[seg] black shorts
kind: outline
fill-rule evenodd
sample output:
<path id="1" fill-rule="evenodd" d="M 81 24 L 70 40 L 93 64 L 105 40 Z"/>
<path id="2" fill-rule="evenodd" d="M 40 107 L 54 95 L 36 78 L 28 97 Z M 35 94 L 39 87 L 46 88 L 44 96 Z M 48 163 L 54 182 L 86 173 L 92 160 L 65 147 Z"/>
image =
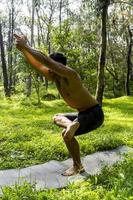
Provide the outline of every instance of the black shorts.
<path id="1" fill-rule="evenodd" d="M 84 134 L 96 129 L 97 128 L 101 126 L 104 120 L 104 115 L 101 107 L 99 106 L 101 105 L 96 105 L 84 111 L 77 113 L 68 113 L 63 115 L 72 121 L 77 121 L 81 124 L 80 125 L 76 132 L 75 131 L 75 135 L 79 135 Z"/>

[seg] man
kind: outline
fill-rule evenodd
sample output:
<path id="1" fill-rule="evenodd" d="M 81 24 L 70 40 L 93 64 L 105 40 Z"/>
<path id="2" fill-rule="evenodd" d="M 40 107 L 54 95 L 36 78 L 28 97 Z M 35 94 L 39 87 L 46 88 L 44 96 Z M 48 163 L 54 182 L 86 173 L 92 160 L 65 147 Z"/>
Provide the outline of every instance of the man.
<path id="1" fill-rule="evenodd" d="M 70 107 L 74 108 L 79 112 L 76 114 L 67 114 L 69 115 L 58 114 L 54 116 L 54 120 L 55 124 L 59 125 L 59 126 L 64 128 L 62 135 L 68 150 L 72 157 L 73 161 L 73 166 L 67 170 L 62 174 L 65 176 L 69 176 L 74 175 L 78 173 L 85 172 L 81 162 L 80 155 L 79 145 L 75 137 L 75 136 L 83 134 L 95 129 L 100 126 L 103 122 L 104 118 L 102 110 L 98 103 L 95 99 L 83 85 L 79 76 L 76 71 L 66 65 L 66 58 L 63 54 L 59 53 L 52 53 L 49 57 L 36 50 L 32 48 L 27 44 L 25 36 L 19 36 L 15 34 L 14 36 L 16 39 L 16 47 L 22 52 L 29 63 L 43 75 L 49 80 L 53 81 L 55 83 L 60 94 L 64 100 Z"/>

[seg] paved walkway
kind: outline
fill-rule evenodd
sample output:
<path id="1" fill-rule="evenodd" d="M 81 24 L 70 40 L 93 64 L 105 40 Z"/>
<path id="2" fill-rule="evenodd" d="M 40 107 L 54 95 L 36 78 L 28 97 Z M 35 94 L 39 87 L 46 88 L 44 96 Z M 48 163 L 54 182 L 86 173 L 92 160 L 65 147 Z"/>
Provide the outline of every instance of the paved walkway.
<path id="1" fill-rule="evenodd" d="M 86 172 L 83 173 L 75 176 L 67 177 L 62 176 L 61 173 L 72 165 L 72 160 L 70 159 L 61 162 L 53 160 L 44 164 L 38 165 L 33 166 L 21 169 L 17 169 L 3 170 L 0 171 L 0 189 L 4 186 L 10 186 L 16 184 L 14 183 L 20 184 L 25 180 L 31 183 L 35 183 L 36 181 L 36 185 L 38 189 L 49 188 L 60 188 L 64 187 L 69 183 L 74 181 L 78 179 L 85 179 L 87 176 L 99 173 L 104 165 L 111 165 L 117 162 L 122 160 L 122 154 L 128 152 L 126 151 L 133 150 L 133 149 L 125 146 L 121 146 L 116 149 L 108 151 L 99 152 L 86 156 L 82 159 L 83 164 L 85 168 Z"/>

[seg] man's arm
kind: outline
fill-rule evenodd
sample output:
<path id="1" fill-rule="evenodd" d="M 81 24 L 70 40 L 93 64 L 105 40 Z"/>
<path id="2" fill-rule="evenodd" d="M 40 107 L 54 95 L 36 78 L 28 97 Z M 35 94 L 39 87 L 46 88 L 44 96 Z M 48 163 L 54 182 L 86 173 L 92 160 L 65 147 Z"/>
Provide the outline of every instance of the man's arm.
<path id="1" fill-rule="evenodd" d="M 26 40 L 22 37 L 15 35 L 16 39 L 16 44 L 17 48 L 21 51 L 30 63 L 31 64 L 39 71 L 43 74 L 45 75 L 46 71 L 47 68 L 48 68 L 58 75 L 61 76 L 67 77 L 68 75 L 69 77 L 73 74 L 75 74 L 75 71 L 72 69 L 63 65 L 64 64 L 59 63 L 55 61 L 49 57 L 45 55 L 39 51 L 32 48 L 26 44 Z M 44 67 L 45 65 L 46 67 Z"/>
<path id="2" fill-rule="evenodd" d="M 36 69 L 43 75 L 44 75 L 47 80 L 53 81 L 52 77 L 50 73 L 50 70 L 41 63 L 34 58 L 31 54 L 24 50 L 25 51 L 22 51 L 27 61 Z"/>
<path id="3" fill-rule="evenodd" d="M 19 46 L 17 41 L 20 39 L 24 40 L 25 44 L 26 42 L 26 38 L 25 36 L 21 36 L 21 37 L 15 34 L 14 35 L 15 39 L 16 37 L 16 46 L 24 55 L 27 61 L 36 69 L 40 72 L 41 72 L 42 76 L 43 74 L 47 80 L 54 81 L 51 74 L 49 69 L 43 65 L 38 61 L 29 53 L 25 50 L 23 49 Z"/>

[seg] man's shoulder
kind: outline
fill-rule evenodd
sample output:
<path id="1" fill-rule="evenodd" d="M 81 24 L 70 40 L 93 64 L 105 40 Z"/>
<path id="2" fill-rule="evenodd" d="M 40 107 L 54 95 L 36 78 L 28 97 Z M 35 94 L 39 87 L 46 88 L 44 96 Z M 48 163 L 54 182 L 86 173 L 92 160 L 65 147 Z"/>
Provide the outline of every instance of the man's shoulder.
<path id="1" fill-rule="evenodd" d="M 71 80 L 71 77 L 79 78 L 80 80 L 80 77 L 76 70 L 68 66 L 66 66 L 64 67 L 68 70 L 68 74 L 66 74 L 66 76 L 69 80 L 69 77 Z M 64 70 L 65 70 L 65 69 L 64 68 Z"/>

